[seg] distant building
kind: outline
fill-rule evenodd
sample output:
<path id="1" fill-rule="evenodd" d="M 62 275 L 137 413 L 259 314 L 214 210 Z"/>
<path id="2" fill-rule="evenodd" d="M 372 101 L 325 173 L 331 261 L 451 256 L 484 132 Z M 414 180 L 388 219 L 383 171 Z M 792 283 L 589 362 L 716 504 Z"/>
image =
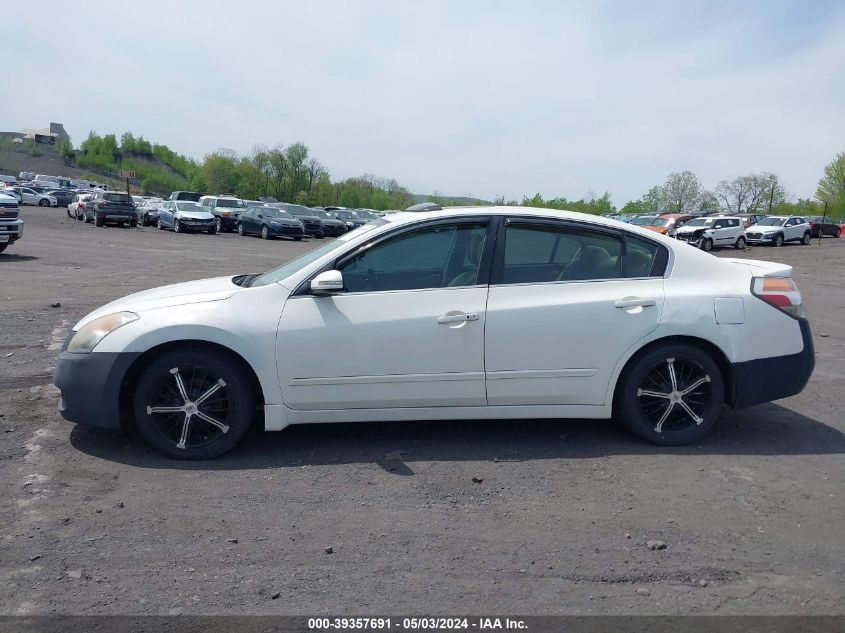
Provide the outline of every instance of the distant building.
<path id="1" fill-rule="evenodd" d="M 38 143 L 51 144 L 59 144 L 70 138 L 66 131 L 61 123 L 55 123 L 51 122 L 49 127 L 41 129 L 25 128 L 17 132 L 0 132 L 0 138 L 10 139 L 14 142 L 22 143 L 25 140 L 31 139 Z"/>

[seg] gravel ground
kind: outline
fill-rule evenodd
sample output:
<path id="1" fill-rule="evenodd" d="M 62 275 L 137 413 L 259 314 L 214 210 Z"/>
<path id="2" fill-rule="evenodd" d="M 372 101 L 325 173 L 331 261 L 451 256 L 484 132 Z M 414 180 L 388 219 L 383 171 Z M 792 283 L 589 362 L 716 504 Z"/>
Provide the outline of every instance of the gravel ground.
<path id="1" fill-rule="evenodd" d="M 841 282 L 845 240 L 826 239 L 821 246 L 752 249 L 738 255 L 792 263 L 808 307 L 817 353 L 817 371 L 800 396 L 723 416 L 715 433 L 693 446 L 665 449 L 641 443 L 609 421 L 444 422 L 307 426 L 270 434 L 256 428 L 233 453 L 210 463 L 179 463 L 159 456 L 134 437 L 77 427 L 60 419 L 50 372 L 68 329 L 87 312 L 121 295 L 166 283 L 267 269 L 315 246 L 315 242 L 269 242 L 233 235 L 176 235 L 151 229 L 99 229 L 64 218 L 64 209 L 27 209 L 25 238 L 0 256 L 0 524 L 0 614 L 349 614 L 386 613 L 845 614 L 845 551 L 843 547 L 845 422 L 841 413 L 845 368 L 845 291 Z M 666 549 L 649 549 L 649 540 L 663 541 Z"/>

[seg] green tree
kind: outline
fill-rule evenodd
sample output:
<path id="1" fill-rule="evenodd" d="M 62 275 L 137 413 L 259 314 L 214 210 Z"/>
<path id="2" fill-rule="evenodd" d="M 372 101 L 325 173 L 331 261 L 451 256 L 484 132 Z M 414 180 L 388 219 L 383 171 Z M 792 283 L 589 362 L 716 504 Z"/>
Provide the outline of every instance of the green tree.
<path id="1" fill-rule="evenodd" d="M 815 196 L 818 200 L 828 205 L 828 214 L 837 218 L 845 217 L 845 152 L 839 152 L 833 161 L 826 166 L 817 188 Z"/>

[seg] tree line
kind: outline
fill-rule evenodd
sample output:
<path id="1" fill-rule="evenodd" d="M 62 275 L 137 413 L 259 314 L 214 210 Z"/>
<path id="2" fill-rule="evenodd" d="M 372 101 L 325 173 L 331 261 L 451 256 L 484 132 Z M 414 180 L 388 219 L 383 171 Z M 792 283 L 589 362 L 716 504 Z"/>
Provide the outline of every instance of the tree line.
<path id="1" fill-rule="evenodd" d="M 355 208 L 404 209 L 415 201 L 411 192 L 395 180 L 368 174 L 335 182 L 326 168 L 302 142 L 271 147 L 256 145 L 248 155 L 240 156 L 232 150 L 222 149 L 206 154 L 201 162 L 177 153 L 167 147 L 126 132 L 119 139 L 113 134 L 101 136 L 92 131 L 76 151 L 67 140 L 60 148 L 60 153 L 67 162 L 113 174 L 123 170 L 134 170 L 144 192 L 150 194 L 165 194 L 172 190 L 185 189 L 203 192 L 230 193 L 249 200 L 265 197 L 312 206 L 336 205 Z M 824 170 L 813 199 L 791 197 L 776 174 L 768 172 L 753 173 L 721 181 L 712 189 L 707 189 L 692 171 L 671 172 L 663 183 L 652 186 L 638 199 L 629 201 L 617 210 L 608 191 L 599 196 L 592 192 L 580 199 L 561 197 L 545 199 L 539 194 L 519 200 L 506 200 L 504 196 L 497 197 L 492 204 L 525 206 L 576 211 L 594 214 L 621 213 L 687 213 L 719 211 L 730 213 L 756 213 L 822 215 L 826 203 L 830 217 L 845 218 L 845 153 L 839 153 Z M 434 194 L 427 199 L 437 202 L 442 196 Z"/>

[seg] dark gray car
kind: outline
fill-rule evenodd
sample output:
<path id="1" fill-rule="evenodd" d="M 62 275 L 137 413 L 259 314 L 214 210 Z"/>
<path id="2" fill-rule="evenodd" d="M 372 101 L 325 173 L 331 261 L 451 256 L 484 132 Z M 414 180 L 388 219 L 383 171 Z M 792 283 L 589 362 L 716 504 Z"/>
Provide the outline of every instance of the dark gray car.
<path id="1" fill-rule="evenodd" d="M 326 235 L 322 219 L 309 208 L 301 205 L 286 203 L 278 203 L 274 205 L 288 212 L 289 214 L 303 222 L 305 234 L 320 239 Z"/>

